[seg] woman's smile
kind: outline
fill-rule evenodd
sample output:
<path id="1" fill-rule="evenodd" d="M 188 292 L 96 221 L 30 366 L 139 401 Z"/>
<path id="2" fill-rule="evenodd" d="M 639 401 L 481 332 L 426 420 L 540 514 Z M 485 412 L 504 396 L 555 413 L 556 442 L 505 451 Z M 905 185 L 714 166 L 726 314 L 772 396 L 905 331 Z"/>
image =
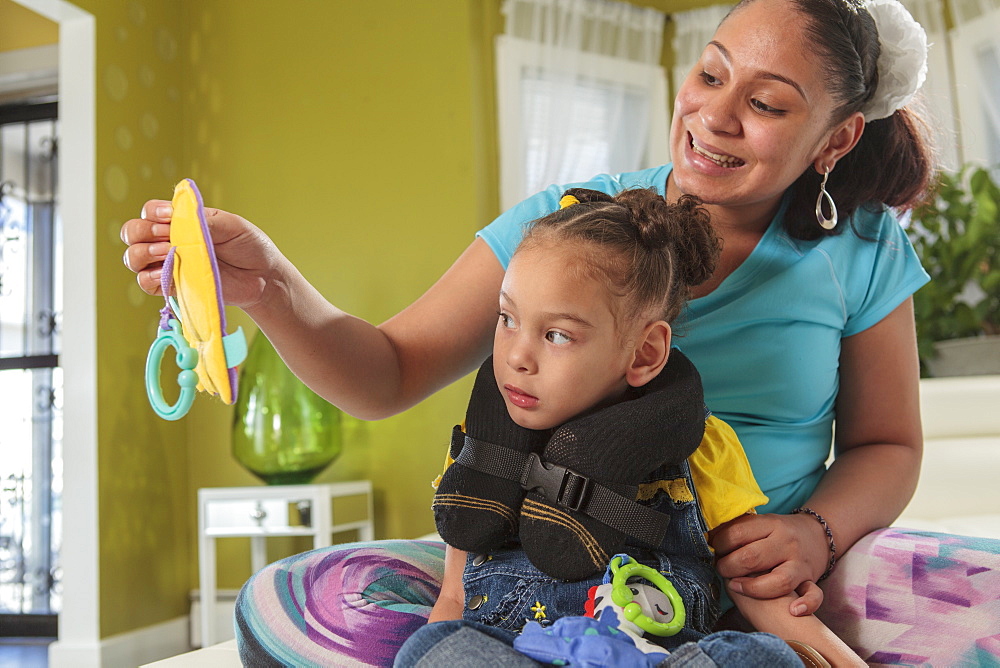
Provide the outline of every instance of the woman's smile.
<path id="1" fill-rule="evenodd" d="M 689 144 L 693 152 L 708 159 L 718 165 L 727 168 L 731 169 L 743 166 L 747 163 L 740 158 L 726 154 L 707 145 L 700 145 L 689 132 Z"/>

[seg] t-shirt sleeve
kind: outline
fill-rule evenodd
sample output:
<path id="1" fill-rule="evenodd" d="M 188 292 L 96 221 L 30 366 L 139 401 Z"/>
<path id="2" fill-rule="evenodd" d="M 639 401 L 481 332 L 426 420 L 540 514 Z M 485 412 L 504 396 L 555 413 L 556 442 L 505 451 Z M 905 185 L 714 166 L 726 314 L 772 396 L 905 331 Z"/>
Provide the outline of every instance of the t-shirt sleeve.
<path id="1" fill-rule="evenodd" d="M 564 188 L 554 185 L 508 209 L 487 226 L 477 232 L 476 236 L 484 240 L 488 245 L 506 270 L 512 256 L 523 236 L 526 228 L 534 221 L 556 210 Z"/>
<path id="2" fill-rule="evenodd" d="M 605 175 L 597 176 L 587 182 L 550 186 L 544 190 L 526 199 L 504 212 L 486 227 L 478 231 L 476 235 L 487 243 L 502 265 L 506 269 L 515 250 L 523 237 L 525 229 L 534 221 L 558 209 L 563 192 L 568 188 L 577 187 L 587 188 L 612 194 L 616 194 L 623 189 L 621 175 Z"/>
<path id="3" fill-rule="evenodd" d="M 859 254 L 854 257 L 861 262 L 852 262 L 852 266 L 846 267 L 845 277 L 848 316 L 843 336 L 850 336 L 861 332 L 878 323 L 917 290 L 930 280 L 908 238 L 899 218 L 891 210 L 878 214 L 871 214 L 874 224 L 859 226 L 860 231 L 865 234 L 874 229 L 877 236 L 874 240 L 857 239 Z"/>

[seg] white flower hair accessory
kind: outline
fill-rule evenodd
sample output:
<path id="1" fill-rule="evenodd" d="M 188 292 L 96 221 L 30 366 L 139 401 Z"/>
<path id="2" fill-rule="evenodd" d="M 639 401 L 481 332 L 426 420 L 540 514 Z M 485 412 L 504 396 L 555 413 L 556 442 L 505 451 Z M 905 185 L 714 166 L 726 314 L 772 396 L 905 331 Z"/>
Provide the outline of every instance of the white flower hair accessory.
<path id="1" fill-rule="evenodd" d="M 866 122 L 888 117 L 910 102 L 925 80 L 928 68 L 927 61 L 928 46 L 925 31 L 898 0 L 868 0 L 865 5 L 875 22 L 879 34 L 880 54 L 877 63 L 879 77 L 877 90 L 862 110 Z"/>

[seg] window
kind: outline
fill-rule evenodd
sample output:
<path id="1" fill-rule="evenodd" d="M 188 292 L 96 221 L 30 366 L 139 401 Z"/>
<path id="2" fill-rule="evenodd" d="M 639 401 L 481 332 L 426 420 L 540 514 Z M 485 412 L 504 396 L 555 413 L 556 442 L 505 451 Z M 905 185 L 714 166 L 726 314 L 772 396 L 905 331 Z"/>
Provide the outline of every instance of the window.
<path id="1" fill-rule="evenodd" d="M 659 64 L 664 16 L 654 11 L 602 0 L 588 0 L 556 4 L 545 0 L 511 0 L 504 5 L 508 28 L 497 40 L 497 88 L 501 175 L 501 204 L 504 209 L 553 183 L 581 181 L 600 173 L 616 173 L 661 164 L 668 160 L 667 135 L 666 74 Z"/>
<path id="2" fill-rule="evenodd" d="M 1000 165 L 1000 113 L 997 106 L 1000 102 L 1000 37 L 997 33 L 997 24 L 1000 19 L 1000 3 L 988 8 L 990 2 L 985 1 L 975 7 L 980 11 L 960 11 L 964 5 L 953 7 L 953 19 L 955 26 L 950 37 L 956 95 L 963 161 L 992 166 Z"/>
<path id="3" fill-rule="evenodd" d="M 61 233 L 55 195 L 58 127 L 55 102 L 0 107 L 0 408 L 0 614 L 20 613 L 51 614 L 59 611 L 59 539 L 61 532 L 61 401 L 62 373 L 59 367 L 61 296 Z"/>

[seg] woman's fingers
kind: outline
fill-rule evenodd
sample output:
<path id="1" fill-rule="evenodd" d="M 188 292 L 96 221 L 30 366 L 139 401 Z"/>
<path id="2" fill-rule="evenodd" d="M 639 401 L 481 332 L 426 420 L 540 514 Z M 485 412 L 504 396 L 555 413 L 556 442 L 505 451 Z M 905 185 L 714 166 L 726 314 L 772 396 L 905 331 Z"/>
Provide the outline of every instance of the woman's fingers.
<path id="1" fill-rule="evenodd" d="M 172 202 L 164 200 L 149 200 L 143 207 L 139 218 L 152 222 L 170 222 L 172 215 Z"/>
<path id="2" fill-rule="evenodd" d="M 786 561 L 760 574 L 753 576 L 736 577 L 729 581 L 730 588 L 739 593 L 752 598 L 761 599 L 769 599 L 787 595 L 791 593 L 804 582 L 808 576 L 802 568 L 797 567 L 796 562 Z"/>
<path id="3" fill-rule="evenodd" d="M 720 575 L 729 579 L 731 589 L 752 598 L 765 599 L 788 595 L 802 587 L 804 583 L 814 582 L 822 571 L 826 545 L 814 535 L 814 526 L 798 515 L 748 516 L 754 519 L 725 526 L 725 530 L 712 535 L 711 540 L 717 552 L 716 568 Z M 806 615 L 813 612 L 822 601 L 822 591 L 817 587 L 807 587 L 791 605 L 795 607 L 804 606 Z"/>
<path id="4" fill-rule="evenodd" d="M 149 200 L 143 207 L 139 218 L 128 220 L 121 226 L 120 237 L 127 246 L 123 255 L 123 262 L 128 269 L 136 273 L 138 285 L 150 295 L 162 294 L 160 283 L 160 275 L 163 262 L 170 249 L 170 222 L 173 208 L 168 200 Z"/>
<path id="5" fill-rule="evenodd" d="M 226 303 L 241 306 L 260 300 L 268 272 L 272 269 L 278 254 L 270 240 L 258 229 L 240 216 L 219 209 L 204 207 L 203 211 L 215 256 Z M 124 222 L 120 232 L 121 239 L 127 245 L 122 262 L 137 275 L 137 281 L 142 290 L 151 295 L 163 294 L 160 282 L 161 269 L 171 247 L 170 234 L 173 211 L 170 200 L 148 200 L 142 208 L 140 217 Z"/>
<path id="6" fill-rule="evenodd" d="M 161 277 L 162 269 L 162 263 L 158 263 L 138 272 L 137 273 L 137 281 L 143 291 L 151 295 L 162 295 Z"/>
<path id="7" fill-rule="evenodd" d="M 127 267 L 136 272 L 146 268 L 150 261 L 161 261 L 169 249 L 170 221 L 172 210 L 170 203 L 162 200 L 151 200 L 143 207 L 141 217 L 127 221 L 121 226 L 120 237 L 125 244 L 129 246 L 123 259 Z"/>
<path id="8" fill-rule="evenodd" d="M 795 589 L 799 597 L 791 602 L 789 611 L 794 616 L 804 616 L 813 614 L 818 610 L 824 599 L 824 594 L 821 588 L 815 583 L 811 581 L 805 581 Z"/>
<path id="9" fill-rule="evenodd" d="M 710 543 L 718 558 L 727 555 L 745 546 L 765 538 L 770 535 L 773 529 L 768 521 L 769 515 L 744 515 L 719 526 L 710 533 Z"/>
<path id="10" fill-rule="evenodd" d="M 171 247 L 168 241 L 134 243 L 127 247 L 123 255 L 123 263 L 132 271 L 138 273 L 155 268 L 163 263 Z M 140 280 L 140 286 L 144 281 Z"/>
<path id="11" fill-rule="evenodd" d="M 745 515 L 716 529 L 711 536 L 711 544 L 716 554 L 716 567 L 721 576 L 728 578 L 735 578 L 768 571 L 786 560 L 788 556 L 781 548 L 781 541 L 771 540 L 775 533 L 780 530 L 781 525 L 773 515 Z"/>

